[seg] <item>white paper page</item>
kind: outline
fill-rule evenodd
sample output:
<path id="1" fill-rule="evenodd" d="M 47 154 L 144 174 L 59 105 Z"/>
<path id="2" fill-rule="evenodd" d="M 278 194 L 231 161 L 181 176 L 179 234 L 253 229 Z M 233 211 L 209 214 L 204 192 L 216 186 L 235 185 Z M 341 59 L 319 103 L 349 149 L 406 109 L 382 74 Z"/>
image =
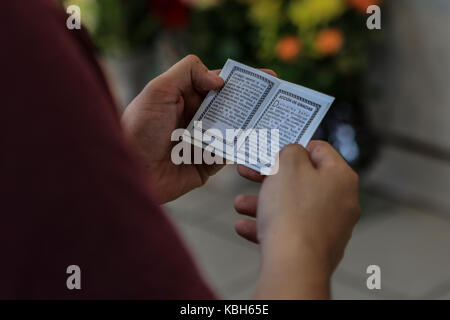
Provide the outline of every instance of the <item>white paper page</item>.
<path id="1" fill-rule="evenodd" d="M 334 100 L 334 98 L 316 91 L 285 81 L 281 80 L 255 69 L 228 59 L 220 75 L 225 81 L 224 87 L 219 91 L 211 91 L 205 99 L 188 127 L 192 137 L 200 137 L 197 139 L 187 140 L 204 149 L 210 141 L 202 141 L 206 130 L 217 129 L 225 139 L 219 143 L 215 141 L 214 146 L 216 150 L 228 151 L 222 155 L 229 160 L 236 161 L 258 171 L 274 162 L 271 145 L 265 148 L 265 153 L 260 146 L 273 136 L 270 129 L 278 129 L 279 136 L 277 147 L 281 150 L 286 144 L 297 143 L 306 146 Z M 226 129 L 243 129 L 237 140 L 226 139 Z M 194 133 L 194 121 L 202 121 L 202 132 Z M 235 146 L 232 152 L 226 147 L 225 143 L 232 145 L 233 141 Z"/>
<path id="2" fill-rule="evenodd" d="M 205 146 L 194 137 L 201 137 L 202 135 L 194 132 L 194 121 L 201 121 L 202 129 L 203 138 L 208 135 L 207 130 L 214 129 L 219 130 L 224 138 L 224 142 L 230 146 L 234 143 L 233 139 L 227 139 L 226 132 L 227 129 L 240 129 L 245 130 L 250 128 L 249 125 L 256 116 L 262 111 L 260 107 L 272 97 L 278 87 L 282 83 L 279 79 L 261 71 L 247 66 L 230 59 L 228 59 L 219 76 L 225 80 L 225 84 L 220 91 L 210 91 L 191 121 L 187 128 L 191 135 L 194 139 L 193 143 L 198 146 Z M 237 146 L 232 154 L 228 154 L 232 160 L 235 155 Z M 222 151 L 227 151 L 223 143 Z"/>
<path id="3" fill-rule="evenodd" d="M 262 113 L 258 117 L 254 119 L 251 125 L 255 130 L 268 129 L 279 129 L 279 147 L 280 151 L 286 144 L 297 143 L 306 146 L 310 140 L 334 100 L 334 98 L 316 91 L 285 81 L 283 81 Z M 257 158 L 255 154 L 258 150 L 258 145 L 248 139 L 246 142 L 240 144 L 238 155 L 239 162 L 245 164 L 255 170 L 260 171 L 264 166 L 264 162 L 268 165 L 273 162 L 270 152 L 259 154 Z M 258 159 L 257 163 L 246 163 L 253 157 Z"/>

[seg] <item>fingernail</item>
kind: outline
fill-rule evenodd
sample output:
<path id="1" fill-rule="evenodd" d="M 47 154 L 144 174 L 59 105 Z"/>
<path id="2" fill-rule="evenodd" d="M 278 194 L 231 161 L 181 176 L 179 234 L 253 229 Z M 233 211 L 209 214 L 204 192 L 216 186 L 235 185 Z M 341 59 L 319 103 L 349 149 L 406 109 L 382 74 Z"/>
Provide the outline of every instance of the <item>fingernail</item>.
<path id="1" fill-rule="evenodd" d="M 224 80 L 219 76 L 215 73 L 211 71 L 209 71 L 210 75 L 211 78 L 215 80 L 214 81 L 219 85 L 217 86 L 223 86 L 224 82 Z"/>

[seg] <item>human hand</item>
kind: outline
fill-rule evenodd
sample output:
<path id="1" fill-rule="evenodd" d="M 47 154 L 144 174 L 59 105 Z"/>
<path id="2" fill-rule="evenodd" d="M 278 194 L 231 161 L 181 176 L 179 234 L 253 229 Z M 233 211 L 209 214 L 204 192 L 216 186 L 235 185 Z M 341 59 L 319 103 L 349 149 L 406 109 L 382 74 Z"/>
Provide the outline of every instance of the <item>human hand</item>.
<path id="1" fill-rule="evenodd" d="M 274 296 L 287 298 L 298 297 L 315 297 L 324 298 L 328 295 L 329 278 L 343 256 L 346 245 L 351 236 L 352 230 L 360 215 L 358 200 L 358 177 L 337 152 L 327 143 L 313 140 L 306 149 L 298 145 L 289 145 L 280 152 L 279 172 L 264 179 L 259 196 L 240 195 L 235 200 L 235 209 L 242 214 L 258 217 L 256 221 L 248 219 L 239 220 L 236 224 L 236 230 L 242 237 L 261 243 L 262 266 L 259 296 L 266 297 L 269 292 Z M 263 177 L 252 170 L 242 166 L 239 169 L 240 174 L 255 181 L 262 181 Z"/>
<path id="2" fill-rule="evenodd" d="M 218 75 L 219 71 L 209 71 L 199 58 L 193 55 L 189 55 L 173 66 L 166 72 L 149 82 L 143 90 L 129 105 L 122 116 L 122 121 L 126 132 L 130 137 L 136 148 L 139 157 L 149 173 L 158 199 L 163 203 L 173 200 L 187 192 L 204 184 L 210 176 L 219 171 L 222 166 L 218 164 L 210 165 L 202 164 L 198 165 L 190 164 L 175 165 L 171 160 L 171 151 L 174 144 L 171 140 L 171 133 L 178 128 L 185 128 L 197 110 L 208 91 L 218 89 L 223 86 L 224 82 Z"/>
<path id="3" fill-rule="evenodd" d="M 149 173 L 159 200 L 163 203 L 170 201 L 204 184 L 208 178 L 218 172 L 223 166 L 222 164 L 189 164 L 175 165 L 171 160 L 171 151 L 176 142 L 171 142 L 171 135 L 174 130 L 180 128 L 186 128 L 205 97 L 208 91 L 220 89 L 225 82 L 218 75 L 220 70 L 209 71 L 199 58 L 193 55 L 189 55 L 180 61 L 163 74 L 152 80 L 134 100 L 129 105 L 122 116 L 122 120 L 125 131 L 135 146 L 139 157 Z M 276 76 L 273 71 L 265 69 L 260 70 Z"/>

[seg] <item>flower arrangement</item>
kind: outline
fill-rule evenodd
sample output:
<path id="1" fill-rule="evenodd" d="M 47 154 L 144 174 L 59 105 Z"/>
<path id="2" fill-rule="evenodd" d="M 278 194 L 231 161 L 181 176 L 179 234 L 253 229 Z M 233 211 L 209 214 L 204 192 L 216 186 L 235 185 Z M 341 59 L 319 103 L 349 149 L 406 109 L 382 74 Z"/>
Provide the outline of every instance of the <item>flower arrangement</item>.
<path id="1" fill-rule="evenodd" d="M 100 0 L 61 0 L 65 5 L 74 4 L 79 5 L 83 14 L 83 22 L 92 33 L 98 47 L 104 52 L 125 52 L 151 46 L 160 31 L 165 30 L 175 31 L 184 35 L 186 52 L 181 53 L 193 52 L 200 56 L 210 68 L 220 68 L 229 57 L 256 66 L 263 66 L 275 69 L 281 78 L 311 87 L 349 101 L 359 99 L 359 91 L 360 78 L 369 64 L 369 55 L 371 46 L 379 34 L 366 28 L 366 8 L 373 4 L 381 5 L 381 0 Z"/>
<path id="2" fill-rule="evenodd" d="M 371 5 L 381 5 L 381 0 L 214 0 L 190 0 L 191 16 L 188 27 L 191 50 L 214 67 L 220 67 L 228 56 L 252 65 L 270 67 L 277 71 L 280 77 L 330 94 L 349 101 L 359 100 L 360 90 L 360 79 L 369 64 L 371 45 L 380 37 L 379 33 L 368 30 L 366 26 L 366 8 Z M 198 5 L 205 1 L 209 3 L 207 7 Z"/>
<path id="3" fill-rule="evenodd" d="M 208 7 L 200 6 L 200 0 L 190 0 L 189 5 L 191 10 L 187 33 L 191 51 L 198 55 L 209 67 L 220 68 L 228 57 L 256 67 L 265 67 L 274 69 L 280 78 L 309 87 L 336 97 L 336 101 L 314 137 L 328 140 L 355 169 L 362 169 L 369 165 L 377 153 L 377 139 L 371 129 L 363 106 L 368 95 L 366 75 L 371 59 L 371 51 L 375 43 L 382 38 L 382 32 L 369 30 L 365 25 L 368 17 L 366 10 L 371 5 L 382 5 L 381 0 L 232 0 L 210 1 Z"/>
<path id="4" fill-rule="evenodd" d="M 336 102 L 321 127 L 318 137 L 329 140 L 349 162 L 358 167 L 369 158 L 374 151 L 374 139 L 365 120 L 364 110 L 361 106 L 366 95 L 365 74 L 370 64 L 371 51 L 374 43 L 381 38 L 381 32 L 370 30 L 366 27 L 367 9 L 370 5 L 382 5 L 382 0 L 60 0 L 67 4 L 76 4 L 81 7 L 83 16 L 82 22 L 88 27 L 101 51 L 111 53 L 135 51 L 152 45 L 160 32 L 177 35 L 173 38 L 179 51 L 180 57 L 187 53 L 197 54 L 210 69 L 221 68 L 228 57 L 256 67 L 264 67 L 274 69 L 280 78 L 309 87 L 336 97 Z"/>
<path id="5" fill-rule="evenodd" d="M 184 24 L 187 17 L 173 15 L 169 13 L 175 8 L 166 5 L 174 3 L 173 1 L 147 0 L 60 0 L 64 6 L 75 5 L 79 6 L 81 10 L 82 23 L 88 30 L 92 36 L 96 45 L 102 53 L 106 54 L 119 55 L 125 54 L 152 46 L 160 30 L 164 27 L 155 16 L 159 15 L 166 21 L 170 27 L 179 23 Z M 183 4 L 182 7 L 186 14 L 188 8 Z"/>

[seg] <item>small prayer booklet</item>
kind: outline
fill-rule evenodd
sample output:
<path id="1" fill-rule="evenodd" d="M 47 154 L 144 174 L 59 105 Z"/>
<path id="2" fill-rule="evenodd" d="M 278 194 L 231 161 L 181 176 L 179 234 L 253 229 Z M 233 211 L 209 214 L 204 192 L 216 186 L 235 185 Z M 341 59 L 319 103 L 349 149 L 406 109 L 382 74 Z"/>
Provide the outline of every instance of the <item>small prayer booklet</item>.
<path id="1" fill-rule="evenodd" d="M 306 146 L 333 102 L 334 98 L 319 92 L 279 79 L 261 71 L 229 59 L 224 66 L 220 74 L 226 83 L 219 91 L 210 91 L 188 126 L 184 139 L 193 144 L 231 162 L 241 163 L 264 174 L 268 174 L 274 163 L 274 156 L 287 144 L 296 143 Z"/>

